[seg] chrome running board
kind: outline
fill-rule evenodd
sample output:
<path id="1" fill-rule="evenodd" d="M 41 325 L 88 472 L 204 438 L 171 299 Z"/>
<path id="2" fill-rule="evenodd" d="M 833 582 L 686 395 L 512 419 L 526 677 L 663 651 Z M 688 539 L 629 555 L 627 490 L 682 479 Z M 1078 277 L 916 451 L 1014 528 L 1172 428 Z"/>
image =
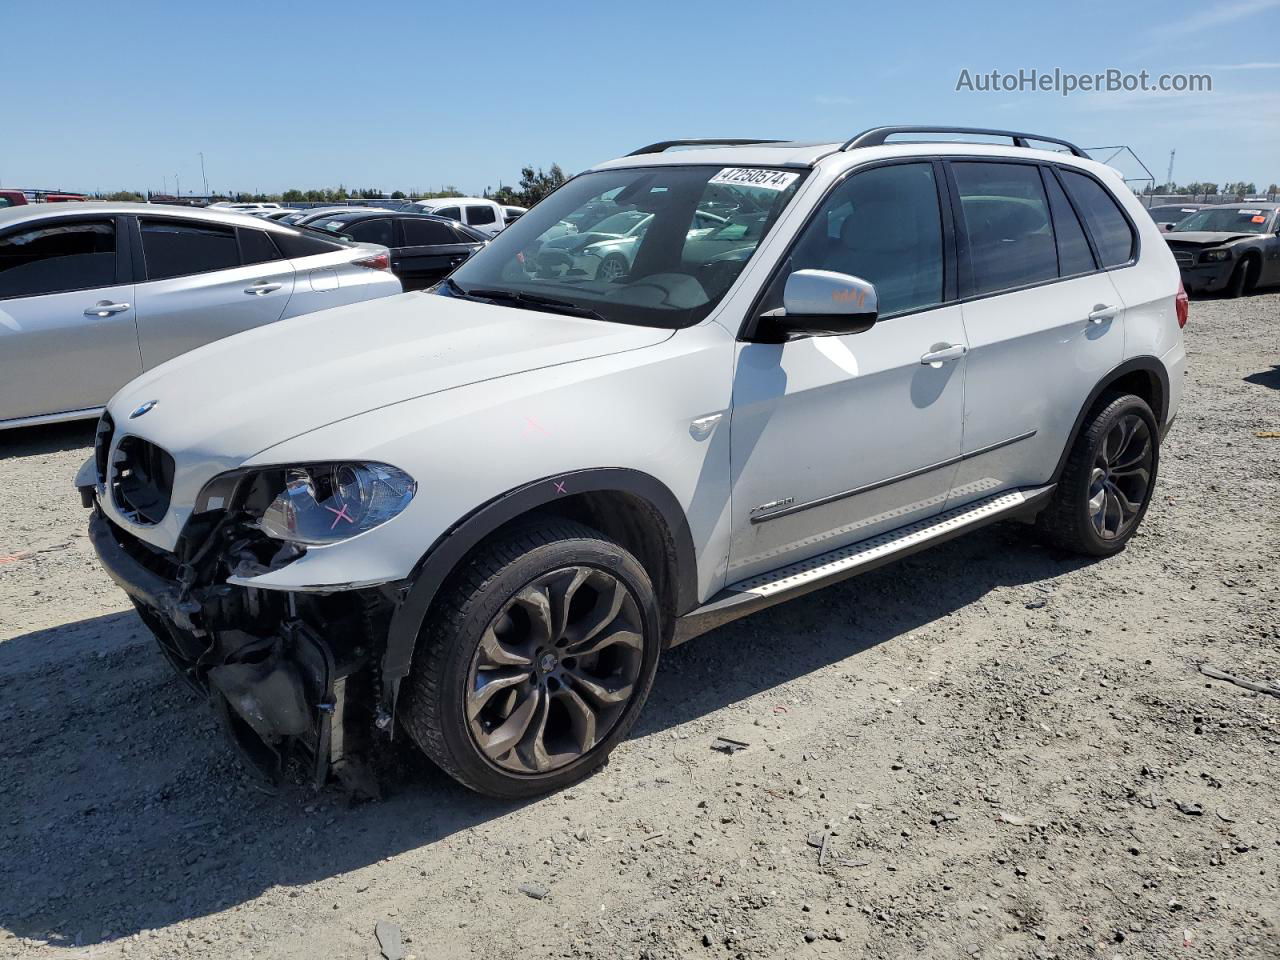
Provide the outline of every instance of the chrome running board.
<path id="1" fill-rule="evenodd" d="M 995 521 L 1035 515 L 1042 508 L 1055 487 L 1049 486 L 1010 491 L 982 499 L 879 535 L 731 584 L 702 606 L 678 619 L 672 641 L 673 646 L 738 618 L 891 562 Z"/>

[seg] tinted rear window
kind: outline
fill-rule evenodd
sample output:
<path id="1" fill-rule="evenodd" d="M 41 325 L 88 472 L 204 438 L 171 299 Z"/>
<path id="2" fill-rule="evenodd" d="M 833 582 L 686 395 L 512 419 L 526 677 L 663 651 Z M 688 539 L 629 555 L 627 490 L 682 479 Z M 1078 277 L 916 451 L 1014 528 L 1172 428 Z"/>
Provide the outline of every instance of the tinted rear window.
<path id="1" fill-rule="evenodd" d="M 281 259 L 281 254 L 269 235 L 265 231 L 242 228 L 239 231 L 242 258 L 242 262 L 247 265 L 252 264 L 270 262 Z"/>
<path id="2" fill-rule="evenodd" d="M 1126 263 L 1132 259 L 1136 250 L 1136 239 L 1126 218 L 1110 193 L 1091 177 L 1074 171 L 1063 169 L 1061 173 L 1068 192 L 1086 222 L 1104 266 L 1111 267 Z"/>
<path id="3" fill-rule="evenodd" d="M 1058 277 L 1058 257 L 1045 194 L 1038 167 L 1028 164 L 985 162 L 957 162 L 952 165 L 960 196 L 975 293 L 982 294 L 1037 283 Z"/>
<path id="4" fill-rule="evenodd" d="M 353 239 L 359 241 L 379 244 L 390 247 L 394 245 L 394 239 L 393 224 L 391 218 L 377 218 L 379 219 L 361 221 L 347 225 L 344 232 Z"/>
<path id="5" fill-rule="evenodd" d="M 466 220 L 469 224 L 476 225 L 483 225 L 495 223 L 497 218 L 496 212 L 492 207 L 486 206 L 468 206 L 466 209 Z"/>
<path id="6" fill-rule="evenodd" d="M 240 265 L 239 251 L 234 229 L 214 224 L 163 220 L 151 220 L 143 218 L 140 223 L 147 278 L 153 281 L 232 268 Z"/>
<path id="7" fill-rule="evenodd" d="M 292 231 L 286 232 L 272 233 L 272 238 L 286 257 L 293 259 L 332 252 L 343 247 L 339 244 L 327 241 L 317 236 Z"/>
<path id="8" fill-rule="evenodd" d="M 1069 277 L 1091 272 L 1097 268 L 1082 226 L 1060 185 L 1050 172 L 1045 178 L 1054 225 L 1061 277 Z"/>

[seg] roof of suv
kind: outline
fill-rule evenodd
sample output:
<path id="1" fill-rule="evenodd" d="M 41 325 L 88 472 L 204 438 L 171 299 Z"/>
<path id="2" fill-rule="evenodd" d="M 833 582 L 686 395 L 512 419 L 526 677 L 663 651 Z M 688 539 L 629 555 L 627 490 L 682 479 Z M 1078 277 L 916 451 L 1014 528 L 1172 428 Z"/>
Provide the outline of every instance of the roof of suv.
<path id="1" fill-rule="evenodd" d="M 1083 150 L 1064 140 L 1032 134 L 989 129 L 948 127 L 887 126 L 874 128 L 845 141 L 674 140 L 649 145 L 622 157 L 599 164 L 594 169 L 656 165 L 721 165 L 779 167 L 812 167 L 828 157 L 846 158 L 851 164 L 894 157 L 938 154 L 1032 158 L 1074 162 L 1084 165 L 1095 164 Z M 978 142 L 953 138 L 967 136 L 1010 138 L 1008 144 Z M 917 139 L 889 141 L 890 136 L 911 135 Z M 1050 149 L 1036 149 L 1032 142 L 1047 145 Z"/>
<path id="2" fill-rule="evenodd" d="M 178 217 L 193 220 L 203 220 L 236 225 L 289 229 L 285 225 L 253 216 L 245 212 L 223 208 L 204 208 L 137 202 L 124 202 L 91 201 L 72 204 L 31 204 L 0 209 L 0 228 L 17 223 L 32 221 L 54 216 L 82 216 L 88 214 L 131 214 Z"/>

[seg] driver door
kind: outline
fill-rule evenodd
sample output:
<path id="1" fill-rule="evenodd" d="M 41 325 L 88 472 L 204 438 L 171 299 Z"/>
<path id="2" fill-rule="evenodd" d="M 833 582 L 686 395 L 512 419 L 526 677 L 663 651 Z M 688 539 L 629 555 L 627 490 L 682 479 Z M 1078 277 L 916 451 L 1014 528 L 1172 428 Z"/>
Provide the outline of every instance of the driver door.
<path id="1" fill-rule="evenodd" d="M 881 319 L 866 332 L 842 336 L 804 337 L 784 343 L 740 342 L 735 371 L 731 439 L 733 533 L 728 580 L 733 583 L 895 528 L 943 511 L 955 473 L 962 442 L 965 333 L 958 304 L 945 304 L 943 224 L 936 165 L 926 160 L 880 166 L 855 174 L 833 189 L 780 268 L 782 282 L 791 271 L 813 268 L 855 275 L 876 285 Z M 921 358 L 949 350 L 951 359 L 928 362 Z M 762 312 L 781 305 L 766 298 Z"/>

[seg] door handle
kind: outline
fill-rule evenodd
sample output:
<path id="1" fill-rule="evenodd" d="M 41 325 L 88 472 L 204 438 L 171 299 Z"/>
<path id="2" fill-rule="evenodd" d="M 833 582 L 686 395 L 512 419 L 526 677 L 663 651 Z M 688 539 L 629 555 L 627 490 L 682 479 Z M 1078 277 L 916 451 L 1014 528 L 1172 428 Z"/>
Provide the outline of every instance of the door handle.
<path id="1" fill-rule="evenodd" d="M 1088 315 L 1087 319 L 1091 324 L 1100 325 L 1115 318 L 1119 311 L 1117 306 L 1111 305 L 1097 304 Z"/>
<path id="2" fill-rule="evenodd" d="M 260 296 L 278 290 L 283 284 L 265 281 L 260 281 L 244 288 L 244 294 Z"/>
<path id="3" fill-rule="evenodd" d="M 960 359 L 967 354 L 967 346 L 960 344 L 944 344 L 920 356 L 920 364 L 940 368 L 943 363 Z"/>
<path id="4" fill-rule="evenodd" d="M 101 318 L 105 318 L 112 315 L 126 311 L 130 309 L 130 303 L 120 303 L 104 300 L 84 310 L 84 316 L 95 316 Z"/>

